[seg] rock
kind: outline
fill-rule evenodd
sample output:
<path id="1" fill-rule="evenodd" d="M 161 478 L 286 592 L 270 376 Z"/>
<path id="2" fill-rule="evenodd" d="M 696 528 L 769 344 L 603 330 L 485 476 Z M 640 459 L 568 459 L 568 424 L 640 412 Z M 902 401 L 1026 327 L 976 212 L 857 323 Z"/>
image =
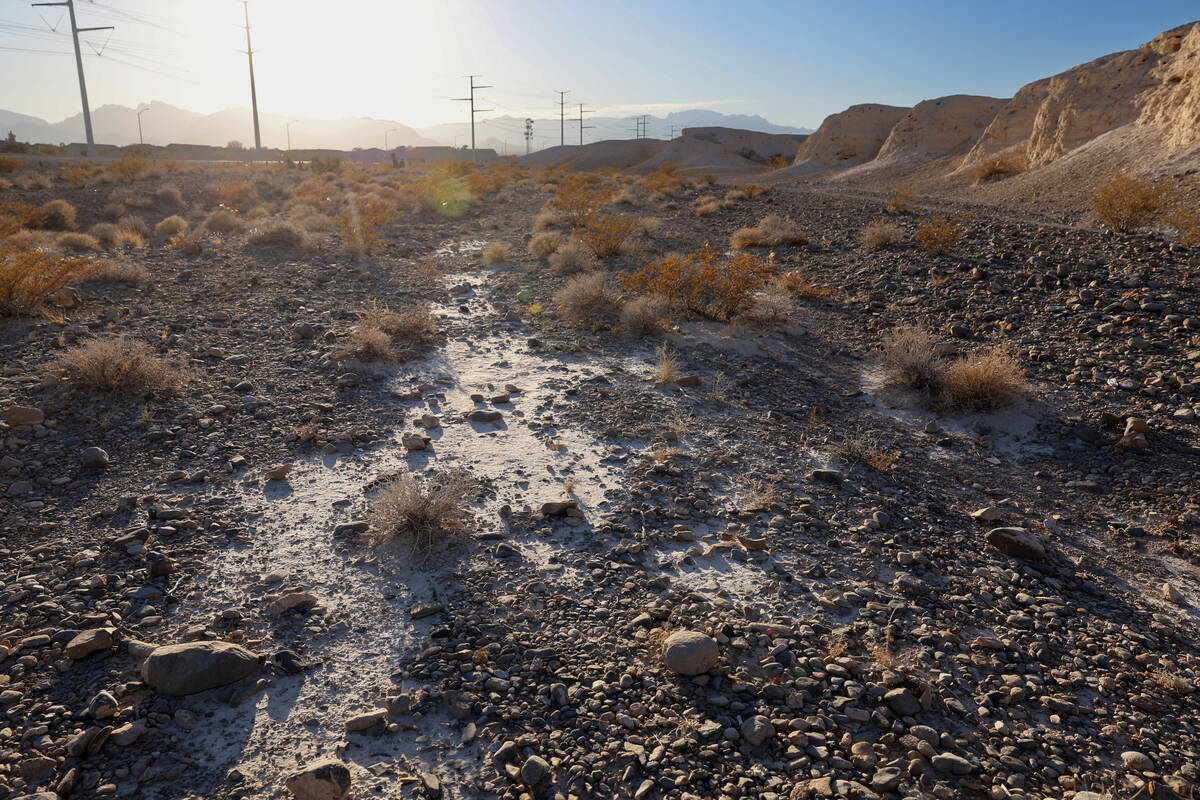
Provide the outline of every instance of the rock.
<path id="1" fill-rule="evenodd" d="M 750 745 L 756 747 L 775 735 L 776 731 L 768 717 L 761 715 L 757 715 L 745 720 L 740 729 L 740 734 Z"/>
<path id="2" fill-rule="evenodd" d="M 281 480 L 287 476 L 293 470 L 293 465 L 289 463 L 275 465 L 265 469 L 263 475 L 264 479 L 268 481 L 274 481 Z"/>
<path id="3" fill-rule="evenodd" d="M 932 757 L 931 763 L 935 770 L 946 774 L 959 775 L 965 775 L 970 773 L 973 769 L 971 763 L 964 758 L 952 753 L 940 753 Z"/>
<path id="4" fill-rule="evenodd" d="M 7 424 L 12 426 L 33 425 L 41 424 L 45 417 L 43 412 L 39 409 L 31 406 L 13 405 L 4 410 L 4 420 Z"/>
<path id="5" fill-rule="evenodd" d="M 111 648 L 113 644 L 113 637 L 116 629 L 109 627 L 81 631 L 66 645 L 64 652 L 67 657 L 76 660 L 81 659 L 94 652 Z"/>
<path id="6" fill-rule="evenodd" d="M 1142 752 L 1129 750 L 1122 753 L 1121 758 L 1122 764 L 1127 770 L 1139 772 L 1146 772 L 1154 770 L 1154 764 L 1151 758 Z"/>
<path id="7" fill-rule="evenodd" d="M 1165 601 L 1170 602 L 1176 605 L 1183 606 L 1187 604 L 1183 595 L 1170 583 L 1164 582 L 1162 585 L 1162 596 Z"/>
<path id="8" fill-rule="evenodd" d="M 904 774 L 898 767 L 884 767 L 875 772 L 871 780 L 871 785 L 873 789 L 882 792 L 892 792 L 896 790 L 903 778 Z"/>
<path id="9" fill-rule="evenodd" d="M 350 771 L 344 763 L 330 758 L 309 765 L 289 775 L 285 781 L 285 786 L 296 800 L 341 800 L 347 796 L 351 787 L 351 778 Z"/>
<path id="10" fill-rule="evenodd" d="M 408 451 L 421 451 L 425 450 L 431 441 L 430 437 L 420 435 L 413 433 L 404 433 L 401 438 L 401 442 L 404 448 Z"/>
<path id="11" fill-rule="evenodd" d="M 86 709 L 86 714 L 96 720 L 111 718 L 117 714 L 120 709 L 119 704 L 115 697 L 109 691 L 100 691 L 90 700 Z"/>
<path id="12" fill-rule="evenodd" d="M 684 375 L 686 376 L 681 376 L 676 379 L 676 384 L 682 387 L 696 387 L 700 386 L 702 382 L 700 377 L 697 375 Z"/>
<path id="13" fill-rule="evenodd" d="M 476 409 L 468 413 L 466 416 L 467 421 L 472 422 L 486 423 L 491 422 L 497 422 L 501 420 L 503 415 L 500 411 L 480 409 Z"/>
<path id="14" fill-rule="evenodd" d="M 522 765 L 520 769 L 521 780 L 528 786 L 536 786 L 546 779 L 550 773 L 550 766 L 548 762 L 539 756 L 533 755 L 528 758 Z"/>
<path id="15" fill-rule="evenodd" d="M 1000 552 L 1011 557 L 1029 560 L 1039 560 L 1045 556 L 1045 547 L 1037 537 L 1025 528 L 996 528 L 989 531 L 986 535 L 986 542 Z"/>
<path id="16" fill-rule="evenodd" d="M 170 695 L 187 695 L 230 684 L 248 677 L 259 668 L 259 657 L 242 647 L 226 642 L 213 641 L 183 643 L 158 647 L 151 653 L 142 666 L 141 674 L 146 683 L 160 693 Z"/>
<path id="17" fill-rule="evenodd" d="M 680 675 L 691 676 L 699 675 L 713 668 L 717 663 L 719 652 L 716 641 L 707 635 L 695 631 L 683 630 L 671 634 L 664 644 L 662 654 L 665 665 L 670 671 Z"/>
<path id="18" fill-rule="evenodd" d="M 138 719 L 137 721 L 129 722 L 114 729 L 111 734 L 111 740 L 117 745 L 123 747 L 131 745 L 139 739 L 146 731 L 146 724 Z"/>
<path id="19" fill-rule="evenodd" d="M 540 513 L 544 516 L 561 516 L 566 514 L 571 509 L 578 507 L 576 501 L 572 500 L 566 501 L 554 501 L 544 502 L 540 508 Z"/>
<path id="20" fill-rule="evenodd" d="M 434 429 L 440 427 L 440 420 L 434 415 L 426 413 L 416 420 L 416 423 L 421 427 L 425 429 Z"/>
<path id="21" fill-rule="evenodd" d="M 174 573 L 174 563 L 170 558 L 163 554 L 154 551 L 146 552 L 146 559 L 150 576 L 153 577 L 163 577 Z"/>
<path id="22" fill-rule="evenodd" d="M 318 603 L 318 598 L 310 592 L 290 592 L 269 601 L 267 605 L 268 612 L 274 615 L 282 614 L 289 610 L 310 608 Z"/>
<path id="23" fill-rule="evenodd" d="M 109 466 L 110 462 L 108 454 L 105 450 L 95 446 L 85 448 L 80 455 L 80 461 L 82 466 L 86 468 L 105 468 Z"/>
<path id="24" fill-rule="evenodd" d="M 843 479 L 843 475 L 839 470 L 833 469 L 815 469 L 810 474 L 810 481 L 835 484 L 840 484 Z"/>
<path id="25" fill-rule="evenodd" d="M 1002 518 L 1002 513 L 1001 509 L 995 506 L 987 506 L 976 511 L 971 514 L 972 518 L 979 521 L 989 522 L 993 522 Z"/>
<path id="26" fill-rule="evenodd" d="M 847 780 L 838 780 L 827 776 L 797 783 L 789 796 L 789 800 L 823 800 L 835 798 L 840 798 L 859 800 L 879 800 L 879 795 L 859 782 Z"/>
<path id="27" fill-rule="evenodd" d="M 387 713 L 386 709 L 377 709 L 372 711 L 356 715 L 346 720 L 343 726 L 347 732 L 361 731 L 369 729 L 382 722 L 386 719 Z"/>
<path id="28" fill-rule="evenodd" d="M 901 716 L 911 716 L 921 712 L 920 702 L 908 688 L 897 688 L 889 691 L 884 696 L 884 701 L 893 712 Z"/>

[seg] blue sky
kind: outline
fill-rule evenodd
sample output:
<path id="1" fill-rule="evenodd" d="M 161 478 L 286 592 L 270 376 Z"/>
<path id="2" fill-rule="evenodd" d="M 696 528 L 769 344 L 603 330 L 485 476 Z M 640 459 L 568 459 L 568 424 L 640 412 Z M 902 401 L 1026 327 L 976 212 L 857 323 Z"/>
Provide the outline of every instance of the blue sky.
<path id="1" fill-rule="evenodd" d="M 418 126 L 463 119 L 464 74 L 477 73 L 490 85 L 479 97 L 498 114 L 550 116 L 558 89 L 570 89 L 568 100 L 616 117 L 700 107 L 731 113 L 760 114 L 777 123 L 814 127 L 828 114 L 862 101 L 905 105 L 954 92 L 1008 96 L 1025 83 L 1113 51 L 1134 48 L 1166 29 L 1200 18 L 1200 5 L 1179 0 L 1128 2 L 940 2 L 817 1 L 716 3 L 693 0 L 439 0 L 435 3 L 406 0 L 250 0 L 261 109 L 316 117 L 376 116 Z M 117 24 L 117 32 L 89 34 L 86 62 L 92 106 L 161 101 L 202 112 L 249 105 L 240 3 L 233 0 L 79 0 L 80 25 Z M 0 1 L 0 107 L 57 121 L 80 110 L 74 66 L 59 9 L 33 9 L 23 0 Z"/>

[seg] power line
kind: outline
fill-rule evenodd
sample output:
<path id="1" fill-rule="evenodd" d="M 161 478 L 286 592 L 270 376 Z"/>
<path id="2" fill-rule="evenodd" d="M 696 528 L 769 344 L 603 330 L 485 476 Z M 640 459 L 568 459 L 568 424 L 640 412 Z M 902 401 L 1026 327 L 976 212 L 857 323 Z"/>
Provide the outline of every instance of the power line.
<path id="1" fill-rule="evenodd" d="M 475 114 L 493 110 L 491 109 L 476 109 L 474 103 L 474 93 L 476 89 L 493 88 L 492 86 L 476 86 L 473 81 L 477 75 L 468 75 L 470 87 L 470 96 L 467 98 L 454 98 L 455 101 L 464 101 L 470 103 L 471 144 L 472 154 L 472 163 L 476 160 Z"/>
<path id="2" fill-rule="evenodd" d="M 248 0 L 242 0 L 244 8 L 246 37 L 247 41 L 247 52 L 249 65 L 250 83 L 255 141 L 255 160 L 261 160 L 261 139 L 253 63 L 253 52 L 251 44 L 250 29 L 248 14 Z"/>
<path id="3" fill-rule="evenodd" d="M 35 7 L 66 6 L 69 14 L 80 89 L 88 153 L 88 157 L 95 157 L 96 153 L 90 110 L 87 94 L 81 50 L 79 44 L 79 33 L 100 30 L 113 30 L 114 26 L 91 27 L 82 29 L 78 27 L 75 13 L 74 0 L 64 0 L 60 2 L 44 2 L 30 4 Z"/>

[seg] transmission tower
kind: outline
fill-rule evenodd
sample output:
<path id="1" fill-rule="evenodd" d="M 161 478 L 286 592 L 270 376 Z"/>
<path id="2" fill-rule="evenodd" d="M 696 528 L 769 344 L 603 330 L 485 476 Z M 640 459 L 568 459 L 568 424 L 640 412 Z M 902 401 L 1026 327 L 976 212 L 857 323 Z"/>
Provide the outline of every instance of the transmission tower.
<path id="1" fill-rule="evenodd" d="M 474 75 L 467 76 L 470 83 L 470 96 L 467 98 L 454 98 L 455 101 L 462 101 L 470 103 L 471 141 L 472 162 L 476 162 L 475 114 L 489 111 L 492 109 L 476 109 L 474 103 L 474 93 L 475 89 L 494 88 L 490 85 L 478 86 L 474 84 L 474 78 L 480 76 Z"/>
<path id="2" fill-rule="evenodd" d="M 81 28 L 77 26 L 74 4 L 74 0 L 64 0 L 60 2 L 40 2 L 30 4 L 34 6 L 67 6 L 69 14 L 80 89 L 88 155 L 90 157 L 96 157 L 94 137 L 79 41 L 79 33 L 103 30 L 113 30 L 115 26 L 108 26 Z"/>
<path id="3" fill-rule="evenodd" d="M 560 95 L 560 146 L 565 146 L 565 94 L 569 93 L 570 89 L 563 91 L 557 91 Z"/>
<path id="4" fill-rule="evenodd" d="M 261 160 L 261 140 L 253 62 L 253 53 L 251 44 L 250 27 L 248 17 L 248 0 L 242 0 L 244 8 L 246 39 L 247 37 L 247 50 L 249 69 L 255 142 L 255 160 Z"/>
<path id="5" fill-rule="evenodd" d="M 533 137 L 533 131 L 534 121 L 530 117 L 525 120 L 524 134 L 526 145 L 526 154 L 529 155 L 531 150 L 531 144 Z"/>
<path id="6" fill-rule="evenodd" d="M 580 145 L 583 146 L 583 132 L 585 128 L 593 128 L 596 126 L 588 126 L 584 124 L 584 119 L 583 115 L 586 113 L 594 113 L 594 110 L 585 110 L 583 104 L 579 104 Z"/>

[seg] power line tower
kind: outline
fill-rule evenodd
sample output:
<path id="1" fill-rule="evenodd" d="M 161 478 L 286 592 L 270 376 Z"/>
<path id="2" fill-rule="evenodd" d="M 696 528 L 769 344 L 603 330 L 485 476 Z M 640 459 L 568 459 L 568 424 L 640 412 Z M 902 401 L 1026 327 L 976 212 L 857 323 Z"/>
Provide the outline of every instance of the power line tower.
<path id="1" fill-rule="evenodd" d="M 676 126 L 672 125 L 671 127 L 670 125 L 670 137 L 672 140 L 675 138 L 675 134 Z"/>
<path id="2" fill-rule="evenodd" d="M 530 118 L 526 118 L 525 121 L 524 134 L 526 145 L 526 154 L 529 155 L 531 151 L 531 144 L 533 137 L 533 129 L 534 121 Z"/>
<path id="3" fill-rule="evenodd" d="M 77 24 L 74 5 L 74 0 L 64 0 L 60 2 L 40 2 L 30 4 L 34 6 L 67 6 L 69 14 L 80 89 L 87 146 L 89 157 L 96 157 L 94 137 L 79 41 L 79 33 L 103 30 L 113 30 L 114 26 L 79 28 Z"/>
<path id="4" fill-rule="evenodd" d="M 494 88 L 489 85 L 476 86 L 473 81 L 479 75 L 469 75 L 468 77 L 470 84 L 470 96 L 467 98 L 454 98 L 455 101 L 464 101 L 470 103 L 471 137 L 472 162 L 476 162 L 475 114 L 490 111 L 492 109 L 476 109 L 474 103 L 474 93 L 475 89 Z"/>
<path id="5" fill-rule="evenodd" d="M 565 94 L 569 93 L 570 89 L 563 91 L 557 91 L 560 95 L 560 146 L 565 146 Z"/>
<path id="6" fill-rule="evenodd" d="M 584 119 L 583 115 L 586 113 L 594 113 L 594 110 L 585 110 L 583 104 L 579 104 L 580 145 L 583 146 L 583 132 L 585 128 L 593 128 L 596 126 L 588 126 L 584 124 Z"/>
<path id="7" fill-rule="evenodd" d="M 642 130 L 641 135 L 642 139 L 648 138 L 648 115 L 643 115 L 641 123 Z"/>
<path id="8" fill-rule="evenodd" d="M 250 27 L 248 17 L 248 0 L 242 0 L 244 8 L 246 39 L 247 37 L 247 52 L 248 56 L 253 119 L 255 140 L 255 160 L 261 160 L 261 140 L 253 62 L 253 53 L 251 44 Z"/>

